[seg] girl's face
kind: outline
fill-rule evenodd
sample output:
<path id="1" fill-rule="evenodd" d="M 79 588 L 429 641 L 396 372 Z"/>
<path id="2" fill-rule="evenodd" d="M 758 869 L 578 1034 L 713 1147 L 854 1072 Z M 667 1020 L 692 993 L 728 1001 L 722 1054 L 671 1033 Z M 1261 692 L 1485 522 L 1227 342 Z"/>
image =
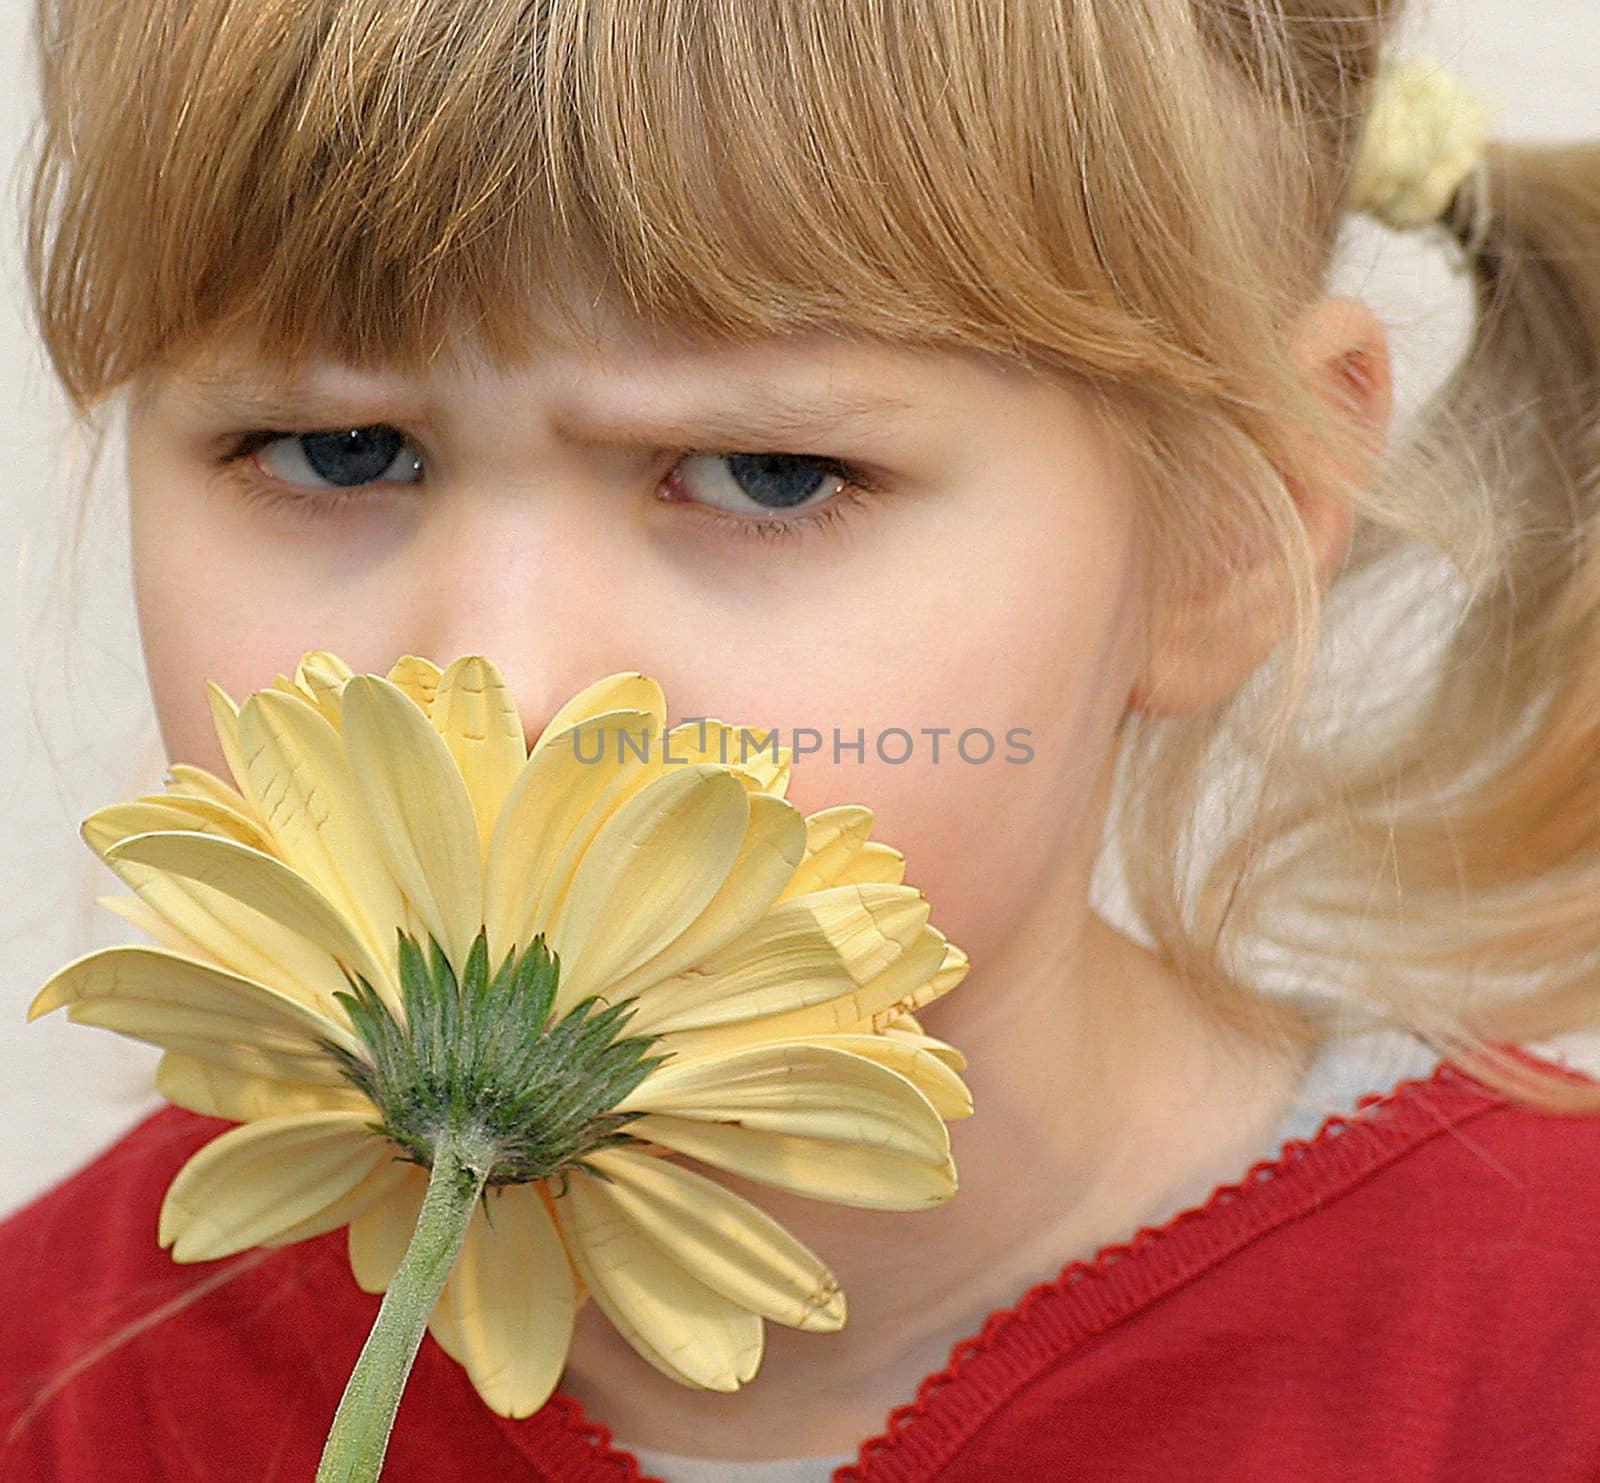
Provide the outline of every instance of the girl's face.
<path id="1" fill-rule="evenodd" d="M 508 375 L 466 355 L 417 383 L 328 363 L 287 386 L 225 345 L 138 383 L 129 404 L 129 474 L 137 603 L 154 700 L 169 757 L 222 769 L 203 682 L 214 679 L 237 698 L 292 670 L 303 650 L 329 648 L 360 670 L 383 671 L 400 655 L 488 654 L 507 674 L 530 739 L 569 695 L 607 672 L 637 668 L 663 683 L 671 714 L 777 729 L 796 754 L 789 797 L 804 812 L 856 802 L 876 811 L 875 837 L 900 848 L 939 925 L 980 964 L 1036 927 L 1082 911 L 1115 731 L 1142 663 L 1143 553 L 1136 545 L 1131 464 L 1078 390 L 978 358 L 814 335 L 710 352 L 611 325 L 597 347 L 547 349 Z"/>

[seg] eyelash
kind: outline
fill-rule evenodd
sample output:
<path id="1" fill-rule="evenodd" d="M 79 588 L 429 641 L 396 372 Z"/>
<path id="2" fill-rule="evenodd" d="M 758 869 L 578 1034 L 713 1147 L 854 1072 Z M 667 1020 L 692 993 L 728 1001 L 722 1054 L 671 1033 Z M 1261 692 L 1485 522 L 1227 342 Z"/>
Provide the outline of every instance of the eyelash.
<path id="1" fill-rule="evenodd" d="M 799 540 L 813 532 L 835 528 L 855 510 L 870 503 L 869 496 L 880 492 L 876 482 L 857 466 L 835 458 L 796 453 L 787 455 L 811 464 L 841 481 L 841 488 L 817 507 L 788 518 L 741 517 L 691 500 L 673 501 L 695 505 L 695 518 L 727 534 L 765 544 Z M 304 490 L 271 479 L 249 462 L 255 453 L 274 441 L 312 435 L 306 431 L 258 429 L 239 435 L 218 459 L 219 471 L 247 501 L 268 509 L 281 510 L 308 521 L 330 511 L 357 504 L 370 497 L 371 485 L 348 489 Z M 728 457 L 745 450 L 694 449 L 681 453 L 678 463 L 694 457 Z"/>

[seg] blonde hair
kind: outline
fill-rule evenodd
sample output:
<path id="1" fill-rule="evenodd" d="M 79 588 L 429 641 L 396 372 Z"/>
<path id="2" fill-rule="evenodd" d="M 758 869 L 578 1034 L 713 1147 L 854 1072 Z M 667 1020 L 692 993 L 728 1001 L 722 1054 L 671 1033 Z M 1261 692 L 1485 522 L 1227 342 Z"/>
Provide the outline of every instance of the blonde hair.
<path id="1" fill-rule="evenodd" d="M 628 310 L 715 343 L 818 327 L 990 354 L 1079 385 L 1125 437 L 1141 475 L 1140 515 L 1168 591 L 1202 591 L 1225 571 L 1272 562 L 1289 618 L 1285 643 L 1235 698 L 1194 716 L 1126 718 L 1117 832 L 1132 905 L 1148 938 L 1222 1015 L 1278 1037 L 1329 1033 L 1331 1017 L 1269 1009 L 1261 955 L 1282 948 L 1375 1016 L 1408 1024 L 1534 1104 L 1600 1110 L 1600 1090 L 1526 1074 L 1492 1043 L 1594 1023 L 1600 865 L 1600 705 L 1599 564 L 1589 550 L 1600 463 L 1592 405 L 1600 322 L 1600 151 L 1497 143 L 1452 218 L 1480 298 L 1472 352 L 1371 486 L 1333 489 L 1359 516 L 1356 546 L 1327 599 L 1363 611 L 1372 593 L 1420 591 L 1430 558 L 1450 575 L 1455 612 L 1442 655 L 1392 675 L 1361 715 L 1315 714 L 1311 677 L 1333 633 L 1294 489 L 1331 486 L 1358 436 L 1292 363 L 1284 330 L 1325 289 L 1372 79 L 1402 6 L 1389 0 L 1331 0 L 1298 14 L 1271 0 L 940 0 L 774 0 L 762 5 L 601 0 L 571 6 L 515 0 L 36 0 L 43 109 L 26 253 L 38 324 L 59 379 L 85 418 L 117 387 L 223 333 L 289 365 L 315 350 L 418 372 L 464 332 L 498 365 L 525 354 L 552 308 L 573 336 L 585 328 L 535 290 L 575 274 Z M 1207 822 L 1206 798 L 1227 806 L 1222 830 Z"/>

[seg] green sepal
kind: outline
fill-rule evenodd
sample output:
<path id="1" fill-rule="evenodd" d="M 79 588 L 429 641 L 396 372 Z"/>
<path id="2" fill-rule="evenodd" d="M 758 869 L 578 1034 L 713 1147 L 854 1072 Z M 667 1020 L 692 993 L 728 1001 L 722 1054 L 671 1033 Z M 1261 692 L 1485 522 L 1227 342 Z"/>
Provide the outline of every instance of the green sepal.
<path id="1" fill-rule="evenodd" d="M 458 977 L 444 949 L 430 936 L 427 952 L 402 930 L 397 937 L 401 1016 L 359 975 L 345 974 L 352 991 L 335 993 L 366 1052 L 365 1056 L 324 1041 L 347 1078 L 373 1102 L 384 1119 L 376 1129 L 397 1144 L 402 1158 L 430 1168 L 435 1148 L 467 1129 L 496 1151 L 485 1185 L 560 1178 L 573 1167 L 595 1171 L 585 1157 L 601 1149 L 634 1141 L 622 1128 L 641 1114 L 614 1109 L 671 1055 L 650 1053 L 657 1037 L 621 1034 L 638 1006 L 630 999 L 613 1005 L 591 995 L 551 1023 L 559 982 L 559 960 L 537 936 L 519 957 L 513 948 L 490 974 L 486 932 L 479 930 Z"/>

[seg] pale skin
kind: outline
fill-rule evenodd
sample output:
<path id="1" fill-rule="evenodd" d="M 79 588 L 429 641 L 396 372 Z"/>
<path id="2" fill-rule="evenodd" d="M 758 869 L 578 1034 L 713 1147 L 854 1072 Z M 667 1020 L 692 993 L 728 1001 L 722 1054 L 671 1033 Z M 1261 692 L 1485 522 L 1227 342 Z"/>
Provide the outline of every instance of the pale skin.
<path id="1" fill-rule="evenodd" d="M 154 699 L 168 756 L 222 770 L 202 683 L 209 677 L 238 697 L 289 671 L 304 649 L 330 648 L 359 669 L 383 671 L 399 655 L 489 654 L 507 672 L 531 738 L 561 702 L 601 674 L 637 668 L 662 682 L 673 719 L 710 714 L 736 723 L 818 728 L 831 744 L 795 765 L 788 797 L 805 813 L 840 802 L 865 803 L 933 905 L 933 921 L 972 957 L 967 981 L 921 1017 L 966 1054 L 976 1116 L 950 1125 L 961 1190 L 946 1206 L 904 1214 L 844 1209 L 728 1178 L 829 1262 L 849 1298 L 845 1329 L 816 1336 L 769 1324 L 762 1371 L 738 1396 L 684 1389 L 639 1360 L 591 1303 L 582 1311 L 563 1388 L 629 1443 L 732 1460 L 852 1452 L 986 1316 L 1074 1260 L 1170 1216 L 1240 1175 L 1285 1110 L 1303 1066 L 1244 1042 L 1201 1013 L 1167 964 L 1108 925 L 1087 902 L 1117 724 L 1130 705 L 1179 712 L 1214 703 L 1241 683 L 1271 648 L 1283 620 L 1250 591 L 1222 589 L 1174 614 L 1135 535 L 1128 457 L 1075 389 L 971 358 L 821 337 L 705 352 L 616 330 L 600 347 L 547 346 L 511 374 L 464 359 L 418 383 L 327 365 L 302 384 L 306 404 L 264 416 L 207 402 L 182 371 L 144 378 L 130 399 L 128 460 L 137 601 Z M 376 427 L 405 435 L 397 460 L 350 505 L 285 508 L 248 500 L 217 466 L 240 434 Z M 1295 326 L 1294 355 L 1308 378 L 1381 448 L 1392 410 L 1386 337 L 1364 305 L 1328 297 Z M 848 501 L 840 479 L 808 466 L 817 492 L 774 517 L 707 452 L 798 454 L 861 466 L 879 487 Z M 822 393 L 888 390 L 902 403 L 841 432 L 794 421 L 777 437 L 757 414 Z M 233 466 L 292 495 L 325 497 L 333 486 L 287 437 Z M 1350 520 L 1323 489 L 1294 492 L 1324 573 L 1343 558 Z M 891 766 L 874 757 L 873 737 L 894 726 L 920 740 L 911 761 Z M 984 726 L 1000 745 L 982 766 L 952 755 L 955 734 Z M 742 528 L 802 517 L 832 504 L 841 516 L 786 539 Z M 271 381 L 270 368 L 214 364 L 225 388 Z M 866 762 L 831 755 L 832 729 L 868 737 Z M 1006 731 L 1026 726 L 1032 760 L 1007 764 Z M 952 727 L 934 764 L 922 727 Z"/>

